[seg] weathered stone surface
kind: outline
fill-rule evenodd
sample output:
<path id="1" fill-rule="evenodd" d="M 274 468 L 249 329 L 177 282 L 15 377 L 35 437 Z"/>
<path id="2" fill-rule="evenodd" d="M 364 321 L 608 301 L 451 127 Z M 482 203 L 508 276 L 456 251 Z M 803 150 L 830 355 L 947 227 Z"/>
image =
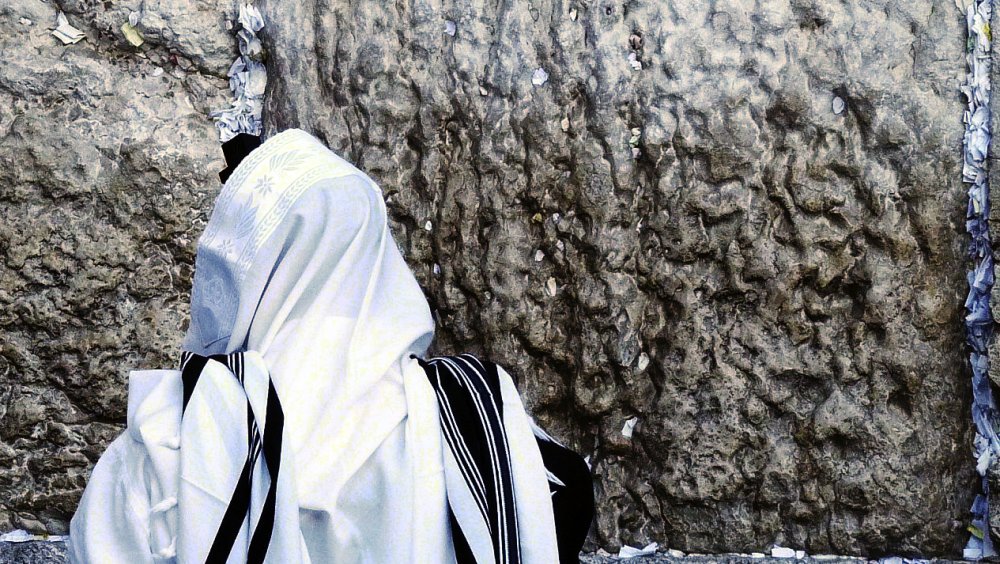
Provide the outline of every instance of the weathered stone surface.
<path id="1" fill-rule="evenodd" d="M 66 545 L 61 542 L 40 542 L 32 541 L 30 542 L 16 543 L 0 542 L 0 564 L 61 564 L 67 562 Z"/>
<path id="2" fill-rule="evenodd" d="M 89 35 L 83 42 L 66 47 L 49 35 L 59 3 L 19 0 L 0 5 L 0 234 L 0 532 L 14 528 L 64 533 L 93 463 L 124 424 L 129 368 L 172 365 L 185 320 L 194 246 L 217 190 L 221 155 L 208 112 L 227 103 L 227 81 L 220 76 L 202 74 L 192 60 L 207 56 L 206 69 L 223 68 L 233 52 L 229 33 L 218 23 L 214 41 L 227 51 L 185 50 L 181 29 L 192 33 L 221 18 L 216 11 L 199 14 L 190 2 L 157 2 L 158 20 L 148 13 L 143 19 L 176 24 L 173 42 L 159 42 L 152 32 L 141 50 L 106 32 L 128 20 L 127 3 L 115 3 L 115 12 L 103 11 L 104 3 L 61 2 L 71 22 Z M 196 17 L 206 20 L 191 30 L 179 24 Z M 203 45 L 214 40 L 207 35 L 198 40 Z"/>
<path id="3" fill-rule="evenodd" d="M 962 14 L 938 2 L 627 2 L 593 1 L 361 3 L 263 0 L 272 86 L 265 116 L 272 130 L 295 125 L 315 131 L 378 180 L 390 198 L 395 232 L 441 319 L 438 350 L 479 350 L 521 375 L 532 409 L 559 434 L 590 455 L 599 478 L 596 541 L 605 546 L 656 540 L 687 551 L 758 550 L 772 542 L 818 552 L 959 554 L 972 480 L 961 310 L 965 291 L 962 224 L 965 199 L 960 172 L 963 103 L 956 88 L 964 71 Z M 639 417 L 632 441 L 620 434 L 624 421 Z M 548 73 L 547 83 L 531 83 L 537 67 Z M 842 115 L 831 110 L 835 95 L 847 103 Z"/>
<path id="4" fill-rule="evenodd" d="M 818 1 L 614 2 L 600 0 L 463 3 L 365 3 L 265 0 L 269 131 L 295 125 L 315 132 L 384 185 L 396 236 L 441 320 L 437 351 L 481 351 L 519 376 L 530 407 L 551 430 L 591 457 L 598 480 L 599 515 L 592 546 L 642 545 L 651 540 L 690 552 L 754 551 L 775 543 L 819 553 L 958 555 L 973 481 L 962 318 L 965 191 L 960 180 L 964 24 L 952 4 L 924 0 L 836 3 Z M 124 422 L 127 370 L 170 364 L 183 332 L 194 247 L 218 187 L 215 174 L 222 165 L 208 113 L 227 104 L 225 71 L 236 49 L 224 19 L 233 15 L 230 2 L 182 0 L 108 2 L 16 0 L 0 5 L 0 428 L 0 527 L 63 533 L 93 463 Z M 47 34 L 60 6 L 89 39 L 65 48 Z M 136 50 L 123 40 L 119 27 L 139 7 L 146 44 Z M 639 418 L 631 441 L 620 433 L 630 417 Z M 831 111 L 835 95 L 847 103 L 843 114 Z M 531 82 L 538 67 L 549 76 L 540 86 Z"/>

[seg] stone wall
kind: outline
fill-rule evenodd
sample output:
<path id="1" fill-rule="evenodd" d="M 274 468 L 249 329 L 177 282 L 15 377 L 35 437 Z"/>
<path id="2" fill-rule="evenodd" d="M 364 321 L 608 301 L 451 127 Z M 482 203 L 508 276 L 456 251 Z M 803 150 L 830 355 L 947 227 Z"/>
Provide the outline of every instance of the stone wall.
<path id="1" fill-rule="evenodd" d="M 147 42 L 137 50 L 124 41 L 119 28 L 141 1 L 112 3 L 29 0 L 0 3 L 0 307 L 0 532 L 15 528 L 63 533 L 97 457 L 124 425 L 129 369 L 174 366 L 185 324 L 195 245 L 219 187 L 216 172 L 225 165 L 208 112 L 228 104 L 228 84 L 224 77 L 235 46 L 224 24 L 228 1 L 216 6 L 185 2 L 145 2 L 149 13 L 142 18 Z M 48 33 L 54 27 L 57 5 L 88 38 L 65 47 Z"/>
<path id="2" fill-rule="evenodd" d="M 354 2 L 261 0 L 269 71 L 267 132 L 294 125 L 314 132 L 381 183 L 389 203 L 393 232 L 430 299 L 439 323 L 436 351 L 480 351 L 520 378 L 530 408 L 547 427 L 589 456 L 596 472 L 599 513 L 592 541 L 606 547 L 652 541 L 691 551 L 760 550 L 772 542 L 820 553 L 959 555 L 973 486 L 968 380 L 963 339 L 965 189 L 960 182 L 964 18 L 951 1 L 651 1 Z M 93 462 L 123 423 L 128 368 L 168 365 L 184 328 L 194 246 L 218 188 L 219 150 L 207 113 L 226 104 L 225 70 L 236 45 L 224 22 L 235 14 L 231 3 L 182 0 L 98 2 L 55 0 L 89 38 L 66 48 L 49 36 L 55 6 L 42 0 L 15 0 L 0 8 L 0 395 L 0 526 L 63 531 Z M 135 50 L 118 28 L 139 5 L 146 44 Z M 633 417 L 637 422 L 631 440 L 621 430 Z"/>

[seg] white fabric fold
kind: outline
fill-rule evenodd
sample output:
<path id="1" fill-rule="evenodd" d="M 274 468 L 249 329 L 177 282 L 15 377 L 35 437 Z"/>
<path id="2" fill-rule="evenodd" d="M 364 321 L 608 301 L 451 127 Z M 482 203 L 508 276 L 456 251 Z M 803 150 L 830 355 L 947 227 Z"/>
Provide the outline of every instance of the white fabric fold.
<path id="1" fill-rule="evenodd" d="M 177 562 L 203 561 L 247 455 L 247 397 L 255 413 L 266 409 L 266 378 L 269 374 L 284 409 L 284 448 L 278 489 L 286 508 L 294 504 L 298 510 L 278 512 L 267 562 L 347 562 L 356 563 L 455 562 L 450 531 L 438 405 L 422 368 L 408 356 L 425 354 L 435 328 L 426 299 L 391 237 L 381 191 L 373 181 L 303 130 L 286 130 L 269 139 L 240 162 L 219 195 L 206 230 L 198 242 L 189 329 L 183 348 L 202 356 L 254 350 L 246 390 L 221 363 L 209 361 L 182 418 L 183 376 L 175 369 L 131 372 L 127 428 L 97 464 L 71 526 L 70 555 L 74 562 L 150 562 L 175 551 Z M 517 494 L 524 562 L 557 562 L 551 510 L 544 471 L 524 410 L 511 383 L 503 394 Z M 259 507 L 270 481 L 258 460 L 250 507 Z M 176 507 L 152 512 L 170 498 L 177 498 Z M 248 523 L 237 546 L 244 546 L 253 523 Z"/>
<path id="2" fill-rule="evenodd" d="M 221 523 L 232 501 L 237 484 L 248 458 L 248 404 L 262 436 L 268 431 L 267 411 L 269 376 L 262 357 L 253 350 L 241 355 L 240 381 L 225 365 L 215 360 L 209 360 L 202 371 L 185 410 L 181 424 L 180 475 L 178 505 L 179 532 L 177 546 L 178 557 L 185 562 L 205 562 L 219 530 L 210 524 Z M 309 562 L 300 530 L 294 473 L 295 464 L 290 446 L 282 446 L 281 451 L 274 521 L 266 556 L 266 562 Z M 249 513 L 241 518 L 242 523 L 236 540 L 226 562 L 247 562 L 250 534 L 258 529 L 260 515 L 271 483 L 267 461 L 258 455 L 253 466 L 250 495 Z"/>

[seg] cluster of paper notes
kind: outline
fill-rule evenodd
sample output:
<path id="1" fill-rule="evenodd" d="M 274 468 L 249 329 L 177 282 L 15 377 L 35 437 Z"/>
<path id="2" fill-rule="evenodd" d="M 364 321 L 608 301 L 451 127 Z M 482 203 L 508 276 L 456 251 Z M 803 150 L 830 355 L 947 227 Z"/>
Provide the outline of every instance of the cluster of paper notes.
<path id="1" fill-rule="evenodd" d="M 261 61 L 263 49 L 257 34 L 264 26 L 263 18 L 258 10 L 251 4 L 244 4 L 240 6 L 239 18 L 240 30 L 237 34 L 240 54 L 231 66 L 228 72 L 230 86 L 235 98 L 230 108 L 213 112 L 212 117 L 216 119 L 221 141 L 225 142 L 242 132 L 260 136 L 262 128 L 263 99 L 267 81 L 266 69 Z"/>

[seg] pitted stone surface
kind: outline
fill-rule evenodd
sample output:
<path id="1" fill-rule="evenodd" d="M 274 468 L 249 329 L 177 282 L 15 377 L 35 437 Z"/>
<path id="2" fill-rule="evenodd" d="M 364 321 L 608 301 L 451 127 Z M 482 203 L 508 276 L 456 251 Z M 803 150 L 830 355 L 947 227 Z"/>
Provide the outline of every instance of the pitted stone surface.
<path id="1" fill-rule="evenodd" d="M 364 3 L 259 1 L 268 24 L 263 36 L 269 59 L 268 131 L 297 125 L 316 133 L 384 186 L 395 235 L 438 315 L 437 352 L 476 351 L 504 365 L 519 379 L 529 407 L 547 428 L 589 456 L 597 476 L 598 517 L 590 547 L 641 546 L 652 540 L 689 552 L 750 552 L 775 543 L 816 553 L 959 555 L 974 482 L 961 309 L 965 293 L 965 193 L 960 178 L 964 26 L 955 5 L 927 0 L 837 3 L 814 1 L 617 2 L 585 1 Z M 229 2 L 163 0 L 153 3 L 13 0 L 0 7 L 0 423 L 0 528 L 63 533 L 94 462 L 124 423 L 128 369 L 170 366 L 183 335 L 194 247 L 217 191 L 221 156 L 208 112 L 228 104 L 225 70 L 235 53 Z M 66 48 L 48 35 L 60 6 L 88 40 Z M 147 43 L 137 50 L 124 42 L 119 27 L 135 9 Z M 638 419 L 631 440 L 621 430 L 632 416 Z"/>
<path id="2" fill-rule="evenodd" d="M 438 351 L 475 349 L 520 375 L 532 409 L 554 432 L 591 456 L 598 479 L 596 543 L 607 547 L 656 541 L 699 552 L 752 551 L 771 542 L 818 552 L 959 554 L 973 481 L 961 310 L 965 292 L 964 186 L 960 183 L 964 30 L 961 12 L 937 2 L 643 2 L 567 1 L 367 4 L 263 1 L 272 87 L 265 116 L 273 130 L 294 125 L 315 131 L 381 183 L 390 200 L 394 232 L 438 312 Z M 639 417 L 631 441 L 620 432 L 630 417 Z M 846 104 L 842 114 L 833 111 L 835 96 Z"/>
<path id="3" fill-rule="evenodd" d="M 227 104 L 227 80 L 199 72 L 187 57 L 148 33 L 146 46 L 137 50 L 107 32 L 102 2 L 66 2 L 63 8 L 71 22 L 87 34 L 87 40 L 65 47 L 48 34 L 55 22 L 57 5 L 39 0 L 19 0 L 0 5 L 0 222 L 0 532 L 19 527 L 37 532 L 64 533 L 94 462 L 124 425 L 128 369 L 173 366 L 186 316 L 194 247 L 218 189 L 217 172 L 224 165 L 208 111 Z M 161 18 L 197 17 L 193 2 L 160 2 Z M 232 57 L 231 49 L 217 56 L 220 62 Z M 218 37 L 230 41 L 220 22 Z M 128 9 L 114 21 L 127 21 Z"/>
<path id="4" fill-rule="evenodd" d="M 35 541 L 19 543 L 0 542 L 0 564 L 63 564 L 68 561 L 65 543 L 61 542 L 45 542 Z"/>

